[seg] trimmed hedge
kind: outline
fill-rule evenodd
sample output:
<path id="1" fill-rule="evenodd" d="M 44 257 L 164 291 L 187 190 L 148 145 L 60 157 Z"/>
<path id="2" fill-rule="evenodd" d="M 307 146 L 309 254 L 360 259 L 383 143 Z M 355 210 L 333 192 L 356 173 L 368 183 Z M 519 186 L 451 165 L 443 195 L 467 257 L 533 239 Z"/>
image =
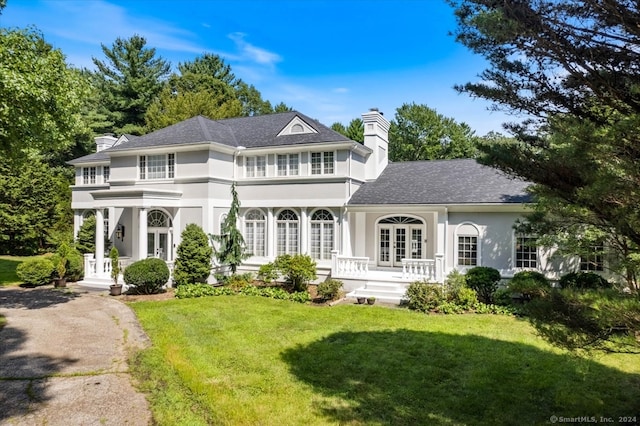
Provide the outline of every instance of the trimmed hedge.
<path id="1" fill-rule="evenodd" d="M 42 258 L 30 258 L 19 264 L 16 270 L 18 277 L 28 285 L 36 286 L 48 284 L 51 282 L 54 271 L 54 264 L 50 259 Z"/>
<path id="2" fill-rule="evenodd" d="M 501 278 L 500 272 L 496 268 L 478 266 L 471 269 L 466 273 L 466 282 L 468 287 L 476 291 L 477 295 L 479 301 L 488 304 L 492 303 L 493 297 L 493 293 L 497 290 L 499 282 Z"/>
<path id="3" fill-rule="evenodd" d="M 130 286 L 134 286 L 133 292 L 144 294 L 152 294 L 159 293 L 162 288 L 169 280 L 170 272 L 166 264 L 162 259 L 154 258 L 147 258 L 133 263 L 126 268 L 123 275 L 125 283 Z"/>

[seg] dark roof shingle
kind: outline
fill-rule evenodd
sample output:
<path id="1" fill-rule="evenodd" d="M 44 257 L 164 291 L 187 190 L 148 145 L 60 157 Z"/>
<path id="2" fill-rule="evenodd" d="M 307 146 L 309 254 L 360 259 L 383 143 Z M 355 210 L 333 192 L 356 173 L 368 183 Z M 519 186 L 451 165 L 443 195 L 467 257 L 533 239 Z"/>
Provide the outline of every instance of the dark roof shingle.
<path id="1" fill-rule="evenodd" d="M 348 203 L 350 205 L 398 204 L 429 204 L 433 205 L 491 203 L 525 203 L 531 201 L 531 196 L 525 191 L 529 183 L 518 179 L 514 179 L 493 168 L 481 165 L 472 159 L 460 159 L 456 160 L 442 160 L 390 163 L 376 181 L 366 182 L 357 190 Z"/>

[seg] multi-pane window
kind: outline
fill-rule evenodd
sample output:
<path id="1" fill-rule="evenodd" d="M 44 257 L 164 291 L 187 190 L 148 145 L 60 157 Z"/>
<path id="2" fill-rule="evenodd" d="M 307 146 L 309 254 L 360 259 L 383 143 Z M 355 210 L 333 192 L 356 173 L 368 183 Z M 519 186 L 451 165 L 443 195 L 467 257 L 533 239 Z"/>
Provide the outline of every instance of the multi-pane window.
<path id="1" fill-rule="evenodd" d="M 277 172 L 278 176 L 294 176 L 299 174 L 299 154 L 284 154 L 282 155 L 277 155 Z"/>
<path id="2" fill-rule="evenodd" d="M 139 157 L 139 175 L 141 180 L 148 180 L 174 178 L 175 176 L 175 154 L 161 154 L 159 155 L 148 155 Z"/>
<path id="3" fill-rule="evenodd" d="M 96 167 L 83 167 L 82 170 L 82 174 L 83 178 L 82 182 L 86 185 L 91 184 L 95 184 L 96 182 L 96 174 L 97 172 Z"/>
<path id="4" fill-rule="evenodd" d="M 328 210 L 318 210 L 311 216 L 311 245 L 310 250 L 312 259 L 327 260 L 331 258 L 331 251 L 333 250 L 334 234 L 334 223 L 333 216 Z"/>
<path id="5" fill-rule="evenodd" d="M 311 154 L 311 175 L 328 174 L 334 174 L 334 152 L 315 152 Z"/>
<path id="6" fill-rule="evenodd" d="M 264 214 L 258 210 L 250 210 L 245 217 L 245 241 L 248 252 L 255 256 L 265 256 L 265 243 L 266 239 L 265 236 L 266 222 Z"/>
<path id="7" fill-rule="evenodd" d="M 245 158 L 246 177 L 262 177 L 266 176 L 266 156 L 250 156 Z"/>
<path id="8" fill-rule="evenodd" d="M 103 166 L 103 182 L 105 183 L 109 182 L 110 176 L 110 166 Z"/>
<path id="9" fill-rule="evenodd" d="M 298 243 L 299 239 L 299 222 L 297 214 L 291 210 L 286 209 L 279 213 L 276 224 L 277 234 L 277 255 L 286 254 L 297 254 L 299 251 L 299 247 Z"/>
<path id="10" fill-rule="evenodd" d="M 590 252 L 586 255 L 581 256 L 580 261 L 580 271 L 604 271 L 604 244 L 595 244 L 590 247 Z"/>
<path id="11" fill-rule="evenodd" d="M 537 268 L 537 253 L 536 238 L 520 235 L 516 236 L 515 245 L 515 250 L 516 268 Z"/>
<path id="12" fill-rule="evenodd" d="M 478 262 L 478 236 L 458 236 L 458 265 L 465 266 L 476 266 Z"/>

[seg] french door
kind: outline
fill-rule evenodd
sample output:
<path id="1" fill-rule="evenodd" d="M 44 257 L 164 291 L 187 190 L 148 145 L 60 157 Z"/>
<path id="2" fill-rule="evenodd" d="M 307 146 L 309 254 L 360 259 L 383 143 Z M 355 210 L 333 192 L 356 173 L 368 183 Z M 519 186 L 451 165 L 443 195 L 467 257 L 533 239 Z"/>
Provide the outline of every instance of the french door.
<path id="1" fill-rule="evenodd" d="M 148 257 L 154 257 L 159 258 L 166 261 L 169 260 L 167 256 L 169 248 L 169 237 L 167 229 L 149 229 L 147 235 L 147 249 Z"/>
<path id="2" fill-rule="evenodd" d="M 422 227 L 403 225 L 380 225 L 378 233 L 378 265 L 382 266 L 395 267 L 401 266 L 403 258 L 421 259 L 423 254 L 423 231 Z"/>

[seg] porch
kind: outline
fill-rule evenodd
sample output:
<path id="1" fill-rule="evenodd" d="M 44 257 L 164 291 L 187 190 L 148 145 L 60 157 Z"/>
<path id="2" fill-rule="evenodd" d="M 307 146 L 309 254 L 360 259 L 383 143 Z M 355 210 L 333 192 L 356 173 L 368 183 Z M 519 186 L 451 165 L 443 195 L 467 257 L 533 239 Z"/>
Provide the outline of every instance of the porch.
<path id="1" fill-rule="evenodd" d="M 356 257 L 339 255 L 337 250 L 332 252 L 331 277 L 343 281 L 347 297 L 353 298 L 362 297 L 374 297 L 379 301 L 399 304 L 403 299 L 409 284 L 415 281 L 426 281 L 436 283 L 443 283 L 444 256 L 437 255 L 435 259 L 421 259 L 401 258 L 401 268 L 389 268 L 372 266 L 370 259 L 366 257 Z"/>

